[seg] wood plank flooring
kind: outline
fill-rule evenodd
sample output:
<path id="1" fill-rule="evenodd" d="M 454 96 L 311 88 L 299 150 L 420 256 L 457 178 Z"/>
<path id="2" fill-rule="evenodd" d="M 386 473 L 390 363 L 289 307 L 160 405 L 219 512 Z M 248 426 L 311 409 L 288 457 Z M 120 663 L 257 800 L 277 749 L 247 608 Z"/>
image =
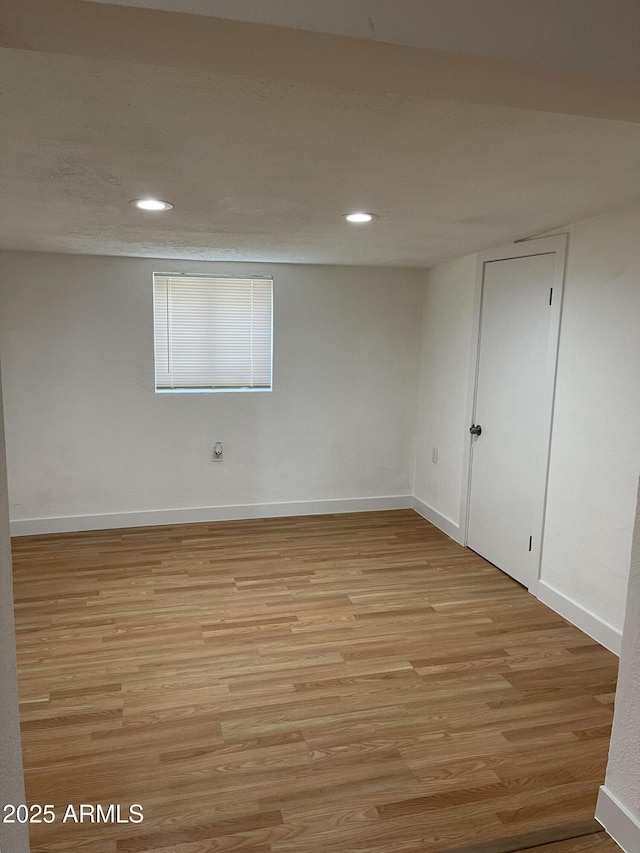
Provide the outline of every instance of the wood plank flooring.
<path id="1" fill-rule="evenodd" d="M 55 805 L 56 822 L 31 825 L 32 853 L 434 853 L 592 818 L 606 762 L 618 660 L 475 554 L 459 547 L 411 510 L 374 513 L 217 523 L 19 538 L 14 540 L 15 593 L 23 744 L 28 802 Z M 67 804 L 121 804 L 123 820 L 133 802 L 144 807 L 143 823 L 62 823 Z M 597 833 L 590 848 L 584 839 L 544 847 L 539 853 L 609 853 L 608 838 Z"/>
<path id="2" fill-rule="evenodd" d="M 547 845 L 527 850 L 526 853 L 620 853 L 621 848 L 604 832 L 572 840 L 565 841 Z"/>
<path id="3" fill-rule="evenodd" d="M 604 831 L 598 821 L 593 819 L 553 827 L 519 835 L 472 844 L 448 852 L 451 853 L 522 853 L 526 850 L 530 853 L 561 852 L 598 850 L 603 851 L 616 851 L 620 849 Z"/>

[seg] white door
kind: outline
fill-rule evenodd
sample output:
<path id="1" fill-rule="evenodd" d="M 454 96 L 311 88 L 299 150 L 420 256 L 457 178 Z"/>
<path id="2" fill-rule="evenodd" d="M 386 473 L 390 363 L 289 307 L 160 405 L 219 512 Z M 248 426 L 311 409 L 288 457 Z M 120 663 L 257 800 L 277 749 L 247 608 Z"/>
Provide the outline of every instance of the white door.
<path id="1" fill-rule="evenodd" d="M 564 239 L 551 238 L 514 246 L 512 250 L 483 256 L 477 374 L 472 418 L 467 539 L 468 546 L 529 589 L 537 585 L 543 525 L 564 258 Z"/>

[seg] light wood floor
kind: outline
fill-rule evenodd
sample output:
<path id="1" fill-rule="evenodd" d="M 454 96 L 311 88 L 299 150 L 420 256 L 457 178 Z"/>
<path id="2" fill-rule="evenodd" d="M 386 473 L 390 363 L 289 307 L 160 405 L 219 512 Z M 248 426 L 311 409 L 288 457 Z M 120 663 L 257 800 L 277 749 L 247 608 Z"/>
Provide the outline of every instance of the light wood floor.
<path id="1" fill-rule="evenodd" d="M 28 802 L 56 804 L 56 823 L 31 826 L 32 853 L 432 853 L 592 818 L 606 763 L 617 663 L 615 657 L 545 607 L 509 578 L 408 511 L 217 523 L 14 539 L 15 591 L 23 742 Z M 68 804 L 91 803 L 144 806 L 144 823 L 108 825 L 61 823 Z M 606 853 L 617 848 L 602 834 L 542 847 L 538 853 Z"/>

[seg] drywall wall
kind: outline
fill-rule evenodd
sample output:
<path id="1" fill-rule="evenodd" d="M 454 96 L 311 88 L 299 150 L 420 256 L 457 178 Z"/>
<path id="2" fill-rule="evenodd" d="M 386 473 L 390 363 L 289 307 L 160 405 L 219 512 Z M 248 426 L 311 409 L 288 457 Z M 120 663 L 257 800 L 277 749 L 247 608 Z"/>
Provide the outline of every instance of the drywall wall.
<path id="1" fill-rule="evenodd" d="M 614 649 L 622 628 L 640 457 L 637 426 L 640 422 L 640 339 L 636 323 L 640 312 L 640 206 L 581 222 L 570 227 L 568 258 L 560 338 L 540 595 L 549 603 L 589 632 L 605 630 L 597 637 Z M 475 260 L 470 258 L 431 269 L 426 278 L 420 389 L 420 412 L 416 436 L 415 494 L 428 505 L 427 517 L 437 523 L 440 515 L 456 520 L 456 498 L 460 500 L 461 459 L 466 423 L 465 396 L 470 373 L 461 369 L 469 351 L 467 342 L 475 285 Z M 439 442 L 449 448 L 434 466 L 430 461 L 431 447 Z"/>
<path id="2" fill-rule="evenodd" d="M 622 647 L 613 727 L 605 785 L 599 799 L 597 815 L 614 838 L 628 851 L 640 849 L 640 489 L 635 524 Z"/>
<path id="3" fill-rule="evenodd" d="M 267 24 L 337 33 L 375 40 L 439 49 L 560 68 L 623 76 L 640 77 L 637 43 L 640 12 L 634 0 L 564 0 L 484 0 L 398 0 L 391 3 L 386 0 L 327 0 L 272 0 L 268 3 L 257 3 L 253 0 L 92 0 L 120 4 L 261 22 Z"/>
<path id="4" fill-rule="evenodd" d="M 410 495 L 411 487 L 422 290 L 420 273 L 414 270 L 196 262 L 19 253 L 0 255 L 0 335 L 4 367 L 9 485 L 12 519 L 39 519 L 157 510 Z M 154 389 L 152 299 L 152 271 L 274 275 L 274 365 L 272 393 L 155 394 Z M 212 445 L 218 440 L 224 444 L 224 462 L 212 463 Z"/>
<path id="5" fill-rule="evenodd" d="M 0 383 L 0 722 L 0 805 L 25 803 L 23 781 L 16 676 L 15 641 L 8 503 L 5 457 L 2 389 Z M 27 825 L 7 824 L 0 822 L 0 849 L 17 853 L 28 853 L 29 847 Z"/>
<path id="6" fill-rule="evenodd" d="M 640 422 L 640 336 L 637 329 L 640 312 L 640 206 L 578 223 L 571 228 L 560 338 L 541 581 L 615 629 L 622 630 L 640 461 L 638 429 Z"/>
<path id="7" fill-rule="evenodd" d="M 449 523 L 448 533 L 455 536 L 460 520 L 460 500 L 463 471 L 463 456 L 467 433 L 465 422 L 470 365 L 476 259 L 474 255 L 427 270 L 423 307 L 416 440 L 414 491 L 415 497 L 440 515 L 430 519 L 444 527 Z M 432 455 L 435 447 L 439 461 L 434 462 Z"/>

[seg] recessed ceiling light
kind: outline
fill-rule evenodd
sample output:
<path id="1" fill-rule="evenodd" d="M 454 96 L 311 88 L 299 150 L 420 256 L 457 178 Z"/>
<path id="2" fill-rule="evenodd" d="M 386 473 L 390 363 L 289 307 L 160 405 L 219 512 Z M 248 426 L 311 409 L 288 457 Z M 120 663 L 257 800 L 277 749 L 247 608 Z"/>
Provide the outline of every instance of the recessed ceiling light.
<path id="1" fill-rule="evenodd" d="M 166 211 L 173 208 L 173 204 L 168 202 L 152 198 L 145 198 L 141 199 L 131 200 L 130 205 L 139 209 L 147 211 Z"/>
<path id="2" fill-rule="evenodd" d="M 373 214 L 368 213 L 364 212 L 354 212 L 345 215 L 346 220 L 353 223 L 366 223 L 371 222 L 373 218 Z"/>

